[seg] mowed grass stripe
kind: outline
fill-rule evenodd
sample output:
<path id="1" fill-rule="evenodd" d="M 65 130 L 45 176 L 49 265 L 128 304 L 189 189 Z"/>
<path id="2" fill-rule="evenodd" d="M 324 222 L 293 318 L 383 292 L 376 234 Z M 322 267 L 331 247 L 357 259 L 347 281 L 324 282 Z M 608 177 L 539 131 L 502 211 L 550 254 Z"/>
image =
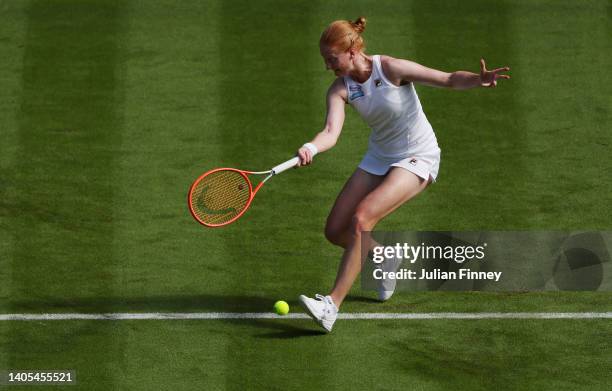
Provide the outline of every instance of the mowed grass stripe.
<path id="1" fill-rule="evenodd" d="M 17 158 L 13 172 L 19 190 L 10 206 L 16 247 L 13 256 L 14 289 L 11 298 L 16 302 L 41 296 L 64 297 L 108 294 L 108 287 L 113 278 L 112 259 L 106 250 L 114 238 L 112 221 L 114 150 L 120 139 L 120 119 L 116 105 L 117 81 L 115 77 L 120 8 L 112 2 L 62 2 L 32 1 L 27 9 L 28 25 L 24 58 Z"/>
<path id="2" fill-rule="evenodd" d="M 313 72 L 321 72 L 318 50 L 318 32 L 313 26 L 317 3 L 308 1 L 286 2 L 273 0 L 255 2 L 224 2 L 221 11 L 221 39 L 218 47 L 221 60 L 220 85 L 222 150 L 222 159 L 217 165 L 258 171 L 268 169 L 294 156 L 297 149 L 320 129 L 324 114 L 314 110 L 315 95 Z M 230 271 L 223 280 L 227 288 L 227 298 L 220 298 L 226 305 L 226 312 L 242 308 L 247 311 L 269 311 L 277 298 L 288 300 L 298 296 L 298 290 L 304 289 L 307 281 L 320 278 L 320 252 L 311 242 L 322 239 L 320 228 L 310 209 L 317 208 L 310 196 L 314 179 L 310 170 L 288 171 L 270 180 L 258 194 L 250 209 L 239 221 L 222 229 L 227 251 L 223 257 Z M 279 370 L 287 366 L 288 357 L 272 349 L 255 349 L 232 334 L 227 334 L 226 390 L 241 390 L 251 388 L 258 382 L 262 372 L 261 363 Z M 311 371 L 303 372 L 303 379 L 314 389 L 324 388 L 327 380 L 318 369 L 318 365 L 312 360 Z"/>
<path id="3" fill-rule="evenodd" d="M 193 180 L 209 168 L 207 164 L 219 160 L 218 127 L 219 120 L 217 91 L 218 65 L 217 41 L 218 31 L 216 3 L 192 1 L 177 4 L 172 1 L 157 2 L 153 5 L 135 0 L 127 5 L 128 17 L 122 54 L 125 95 L 123 104 L 125 127 L 122 138 L 117 202 L 114 206 L 115 222 L 118 231 L 114 245 L 122 266 L 119 296 L 130 302 L 145 297 L 156 297 L 151 301 L 142 300 L 141 304 L 155 310 L 169 301 L 180 308 L 181 302 L 204 294 L 219 295 L 217 282 L 225 275 L 222 264 L 216 260 L 225 250 L 218 231 L 204 229 L 190 216 L 187 206 L 187 192 Z"/>
<path id="4" fill-rule="evenodd" d="M 14 250 L 11 256 L 12 279 L 11 306 L 16 311 L 30 307 L 41 308 L 39 299 L 53 297 L 56 302 L 69 302 L 73 296 L 87 297 L 112 295 L 114 272 L 113 258 L 108 256 L 114 235 L 112 210 L 115 148 L 120 138 L 121 123 L 116 104 L 116 94 L 121 88 L 116 79 L 117 41 L 119 37 L 121 10 L 118 1 L 31 1 L 27 6 L 27 31 L 25 39 L 18 144 L 12 178 L 17 190 L 9 200 L 10 221 L 13 231 Z M 83 379 L 89 378 L 95 369 L 97 385 L 109 388 L 115 383 L 112 368 L 120 361 L 120 342 L 109 332 L 100 333 L 98 340 L 105 349 L 92 349 L 63 333 L 48 335 L 42 330 L 30 342 L 34 345 L 23 345 L 26 338 L 20 327 L 11 327 L 8 336 L 9 363 L 12 368 L 80 367 Z M 81 355 L 56 355 L 59 345 L 63 351 L 81 351 Z M 87 333 L 90 329 L 84 324 L 79 333 Z"/>
<path id="5" fill-rule="evenodd" d="M 594 0 L 577 3 L 570 1 L 522 1 L 514 4 L 510 11 L 514 41 L 520 42 L 515 71 L 521 110 L 525 117 L 525 130 L 528 135 L 528 148 L 523 152 L 527 157 L 531 197 L 534 207 L 532 220 L 538 227 L 560 229 L 606 229 L 610 228 L 609 207 L 612 203 L 612 161 L 610 157 L 612 113 L 612 79 L 609 71 L 612 67 L 612 2 L 603 0 Z"/>
<path id="6" fill-rule="evenodd" d="M 15 184 L 13 176 L 16 153 L 18 146 L 18 124 L 19 100 L 21 85 L 21 76 L 23 56 L 23 42 L 26 26 L 24 7 L 14 3 L 2 3 L 0 17 L 0 64 L 0 125 L 2 141 L 0 145 L 0 254 L 10 254 L 12 250 L 12 230 L 9 218 L 11 213 L 12 204 L 6 200 L 15 197 Z M 4 255 L 0 260 L 0 288 L 0 299 L 8 299 L 10 291 L 10 257 Z"/>
<path id="7" fill-rule="evenodd" d="M 522 113 L 518 105 L 517 88 L 512 80 L 501 80 L 495 89 L 479 88 L 467 91 L 453 91 L 422 86 L 417 88 L 424 110 L 436 133 L 442 152 L 442 157 L 438 181 L 422 199 L 415 200 L 414 206 L 418 206 L 417 217 L 428 223 L 424 224 L 432 229 L 514 228 L 520 229 L 529 228 L 530 207 L 525 186 L 528 181 L 524 153 L 527 141 Z M 466 2 L 454 1 L 413 2 L 412 16 L 415 27 L 416 50 L 414 60 L 426 66 L 446 71 L 467 70 L 478 74 L 480 57 L 485 58 L 489 69 L 513 64 L 516 41 L 511 34 L 509 16 L 512 5 L 505 2 L 490 2 L 474 0 Z"/>
<path id="8" fill-rule="evenodd" d="M 15 2 L 1 2 L 0 8 L 0 133 L 1 137 L 0 148 L 0 308 L 5 309 L 5 303 L 9 300 L 12 282 L 11 256 L 13 249 L 13 233 L 11 211 L 12 203 L 8 201 L 16 197 L 17 188 L 13 172 L 18 144 L 18 119 L 21 89 L 21 74 L 23 66 L 23 43 L 26 32 L 26 17 L 24 4 Z M 1 337 L 8 329 L 3 327 L 0 331 L 0 368 L 7 368 L 11 345 L 3 343 L 9 339 Z"/>
<path id="9" fill-rule="evenodd" d="M 210 162 L 211 168 L 217 166 L 234 167 L 256 171 L 268 169 L 294 156 L 297 149 L 320 130 L 325 114 L 315 108 L 326 98 L 317 94 L 316 75 L 324 72 L 318 49 L 319 31 L 312 24 L 317 3 L 304 1 L 300 2 L 265 1 L 260 3 L 224 2 L 221 11 L 221 39 L 219 45 L 221 68 L 219 75 L 220 97 L 222 118 L 219 131 L 222 136 L 221 161 Z M 227 300 L 228 309 L 267 310 L 273 303 L 274 296 L 282 294 L 294 297 L 307 286 L 306 282 L 320 279 L 320 260 L 324 251 L 320 249 L 324 240 L 322 232 L 325 211 L 321 210 L 315 168 L 288 171 L 270 180 L 260 191 L 249 209 L 236 223 L 220 229 L 229 250 L 223 256 L 229 273 L 225 279 L 228 296 L 244 296 L 244 301 Z M 299 262 L 308 262 L 309 268 L 301 267 Z M 255 184 L 263 178 L 254 177 Z"/>
<path id="10" fill-rule="evenodd" d="M 133 307 L 143 311 L 212 311 L 220 309 L 228 274 L 221 254 L 225 253 L 225 244 L 220 238 L 221 231 L 207 230 L 192 219 L 187 208 L 187 191 L 192 181 L 220 159 L 219 130 L 220 120 L 218 94 L 219 54 L 217 49 L 219 32 L 218 1 L 189 1 L 131 2 L 127 4 L 126 38 L 122 53 L 125 90 L 124 109 L 125 128 L 121 146 L 120 171 L 115 209 L 115 224 L 117 231 L 114 250 L 121 264 L 116 297 L 99 298 L 119 307 L 114 311 L 128 311 Z M 194 329 L 190 347 L 174 351 L 186 341 L 161 346 L 141 333 L 124 330 L 125 362 L 121 371 L 130 389 L 157 389 L 166 383 L 179 388 L 188 386 L 187 378 L 195 385 L 204 382 L 214 389 L 223 389 L 226 339 L 212 337 Z M 167 331 L 164 327 L 151 332 L 156 336 Z"/>

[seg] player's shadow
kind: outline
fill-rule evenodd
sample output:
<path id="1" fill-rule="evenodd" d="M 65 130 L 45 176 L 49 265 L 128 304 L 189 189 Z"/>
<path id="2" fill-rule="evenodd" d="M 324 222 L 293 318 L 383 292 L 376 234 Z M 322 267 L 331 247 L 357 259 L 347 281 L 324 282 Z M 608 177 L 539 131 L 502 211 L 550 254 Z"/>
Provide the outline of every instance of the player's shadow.
<path id="1" fill-rule="evenodd" d="M 346 297 L 345 302 L 367 303 L 375 303 L 380 304 L 380 301 L 372 297 L 350 295 Z"/>
<path id="2" fill-rule="evenodd" d="M 228 320 L 229 323 L 234 323 L 247 324 L 258 328 L 270 330 L 269 331 L 261 334 L 256 334 L 253 336 L 257 338 L 278 339 L 290 339 L 304 337 L 320 336 L 327 334 L 322 330 L 318 330 L 311 328 L 303 327 L 293 324 L 293 322 L 299 322 L 303 325 L 305 321 L 310 327 L 316 327 L 312 320 L 304 320 L 260 319 L 250 319 L 242 321 L 232 320 Z"/>
<path id="3" fill-rule="evenodd" d="M 77 312 L 90 313 L 113 312 L 271 312 L 274 301 L 267 297 L 253 296 L 203 295 L 159 295 L 132 297 L 44 297 L 30 300 L 14 301 L 7 303 L 8 308 L 13 312 Z"/>

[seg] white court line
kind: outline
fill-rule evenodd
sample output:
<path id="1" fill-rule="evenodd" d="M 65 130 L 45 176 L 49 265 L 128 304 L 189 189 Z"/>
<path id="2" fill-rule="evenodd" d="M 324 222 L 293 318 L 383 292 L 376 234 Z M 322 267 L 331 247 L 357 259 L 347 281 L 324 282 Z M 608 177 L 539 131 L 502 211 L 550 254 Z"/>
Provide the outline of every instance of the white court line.
<path id="1" fill-rule="evenodd" d="M 76 313 L 11 314 L 0 314 L 0 321 L 30 321 L 53 320 L 188 320 L 192 319 L 197 320 L 252 319 L 310 319 L 307 315 L 299 313 L 280 316 L 273 313 L 231 313 L 205 312 L 203 313 L 100 313 L 96 314 Z M 339 314 L 338 319 L 361 320 L 412 320 L 435 319 L 612 319 L 612 312 L 538 312 L 469 313 L 349 313 Z"/>

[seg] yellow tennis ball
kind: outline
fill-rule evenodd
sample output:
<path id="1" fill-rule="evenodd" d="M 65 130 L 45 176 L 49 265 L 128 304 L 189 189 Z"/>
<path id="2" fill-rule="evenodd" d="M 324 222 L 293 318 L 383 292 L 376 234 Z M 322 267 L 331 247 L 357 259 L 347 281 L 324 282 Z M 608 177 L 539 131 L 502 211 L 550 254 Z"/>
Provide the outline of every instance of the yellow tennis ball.
<path id="1" fill-rule="evenodd" d="M 285 315 L 289 313 L 289 306 L 287 302 L 280 300 L 282 301 L 277 301 L 274 305 L 274 311 L 279 315 Z"/>

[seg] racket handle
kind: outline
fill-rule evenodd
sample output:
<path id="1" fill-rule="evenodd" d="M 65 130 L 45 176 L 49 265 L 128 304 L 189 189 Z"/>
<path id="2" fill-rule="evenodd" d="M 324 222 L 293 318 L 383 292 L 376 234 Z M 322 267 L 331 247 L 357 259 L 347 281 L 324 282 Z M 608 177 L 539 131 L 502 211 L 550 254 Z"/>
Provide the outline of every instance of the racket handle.
<path id="1" fill-rule="evenodd" d="M 272 168 L 273 175 L 274 174 L 279 174 L 287 170 L 296 166 L 299 162 L 299 156 L 298 158 L 297 156 L 293 158 Z"/>

